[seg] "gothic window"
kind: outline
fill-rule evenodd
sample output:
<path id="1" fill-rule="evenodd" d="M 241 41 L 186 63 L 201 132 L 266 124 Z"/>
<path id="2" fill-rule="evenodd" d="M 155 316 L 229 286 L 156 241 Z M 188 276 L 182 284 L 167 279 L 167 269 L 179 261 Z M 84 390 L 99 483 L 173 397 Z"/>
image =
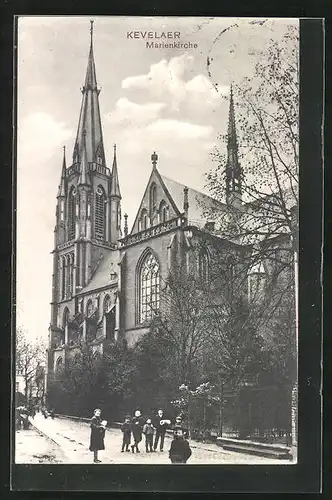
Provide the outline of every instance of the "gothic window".
<path id="1" fill-rule="evenodd" d="M 160 204 L 159 210 L 160 216 L 160 222 L 165 222 L 167 219 L 167 208 L 166 204 L 164 200 L 162 200 Z"/>
<path id="2" fill-rule="evenodd" d="M 140 218 L 138 221 L 138 231 L 141 231 L 142 229 L 142 222 Z"/>
<path id="3" fill-rule="evenodd" d="M 103 162 L 101 150 L 101 148 L 99 147 L 96 154 L 97 162 L 98 164 L 102 164 Z"/>
<path id="4" fill-rule="evenodd" d="M 73 274 L 74 268 L 74 255 L 71 253 L 69 257 L 69 294 L 71 297 L 74 291 L 74 272 Z"/>
<path id="5" fill-rule="evenodd" d="M 69 208 L 68 213 L 68 239 L 71 240 L 75 238 L 75 230 L 77 211 L 76 213 L 77 208 L 76 199 L 76 188 L 72 187 L 69 194 L 68 207 Z"/>
<path id="6" fill-rule="evenodd" d="M 154 213 L 156 209 L 156 205 L 157 189 L 155 184 L 152 184 L 150 188 L 150 216 L 152 220 L 153 214 Z"/>
<path id="7" fill-rule="evenodd" d="M 90 317 L 92 315 L 93 311 L 93 304 L 91 299 L 89 299 L 89 300 L 86 307 L 86 313 L 87 317 Z"/>
<path id="8" fill-rule="evenodd" d="M 63 222 L 65 217 L 64 216 L 64 201 L 62 198 L 60 201 L 60 221 Z"/>
<path id="9" fill-rule="evenodd" d="M 248 298 L 250 302 L 252 302 L 263 297 L 265 291 L 266 283 L 266 274 L 263 263 L 261 262 L 252 266 L 248 274 Z"/>
<path id="10" fill-rule="evenodd" d="M 66 260 L 66 297 L 70 296 L 71 290 L 71 280 L 72 276 L 71 271 L 71 256 L 69 255 L 67 255 Z"/>
<path id="11" fill-rule="evenodd" d="M 61 299 L 64 299 L 65 297 L 66 283 L 66 260 L 63 256 L 61 259 Z"/>
<path id="12" fill-rule="evenodd" d="M 203 283 L 207 283 L 209 280 L 209 257 L 206 249 L 202 248 L 199 253 L 199 275 L 200 279 Z"/>
<path id="13" fill-rule="evenodd" d="M 110 311 L 111 305 L 111 300 L 109 295 L 106 295 L 104 299 L 103 307 L 104 313 L 108 313 Z"/>
<path id="14" fill-rule="evenodd" d="M 148 225 L 148 217 L 147 210 L 143 208 L 141 216 L 142 226 L 142 230 L 143 230 L 147 229 Z"/>
<path id="15" fill-rule="evenodd" d="M 106 198 L 104 190 L 100 185 L 96 191 L 95 214 L 95 235 L 97 239 L 105 240 L 105 231 L 106 209 Z"/>
<path id="16" fill-rule="evenodd" d="M 139 307 L 140 305 L 139 318 L 141 323 L 151 320 L 152 316 L 159 310 L 160 294 L 160 278 L 159 265 L 154 255 L 150 251 L 144 259 L 143 263 L 141 265 L 139 276 Z"/>
<path id="17" fill-rule="evenodd" d="M 63 361 L 62 357 L 60 357 L 57 359 L 56 366 L 56 371 L 60 371 L 63 367 Z"/>
<path id="18" fill-rule="evenodd" d="M 90 218 L 91 216 L 91 194 L 89 193 L 87 197 L 87 217 Z"/>

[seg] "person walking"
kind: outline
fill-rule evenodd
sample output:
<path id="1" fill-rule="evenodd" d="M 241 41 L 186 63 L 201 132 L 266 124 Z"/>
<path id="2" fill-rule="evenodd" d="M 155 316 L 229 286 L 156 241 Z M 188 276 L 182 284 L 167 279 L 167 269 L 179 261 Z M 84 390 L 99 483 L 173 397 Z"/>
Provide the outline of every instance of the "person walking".
<path id="1" fill-rule="evenodd" d="M 136 449 L 136 453 L 140 453 L 138 446 L 142 439 L 142 435 L 143 421 L 140 410 L 135 410 L 135 415 L 132 420 L 131 426 L 134 442 L 133 446 L 131 444 L 131 449 L 133 453 Z"/>
<path id="2" fill-rule="evenodd" d="M 188 441 L 184 437 L 182 428 L 178 428 L 174 431 L 174 435 L 169 452 L 169 457 L 172 463 L 186 463 L 189 458 L 192 454 L 192 452 Z"/>
<path id="3" fill-rule="evenodd" d="M 121 430 L 123 434 L 123 436 L 122 447 L 121 452 L 125 452 L 123 451 L 130 452 L 129 448 L 131 439 L 131 427 L 130 418 L 128 415 L 125 417 L 125 421 L 121 426 Z"/>
<path id="4" fill-rule="evenodd" d="M 155 429 L 150 418 L 148 418 L 143 428 L 143 433 L 145 436 L 145 440 L 146 452 L 152 452 L 154 451 L 153 446 L 153 438 Z"/>
<path id="5" fill-rule="evenodd" d="M 154 420 L 154 427 L 156 428 L 156 432 L 154 444 L 154 452 L 157 449 L 159 440 L 160 438 L 160 451 L 163 452 L 164 443 L 165 435 L 167 428 L 167 426 L 171 424 L 170 420 L 165 419 L 163 410 L 159 408 L 157 415 Z"/>
<path id="6" fill-rule="evenodd" d="M 95 409 L 94 414 L 91 420 L 90 427 L 91 429 L 89 450 L 93 452 L 94 456 L 93 463 L 101 463 L 101 460 L 98 459 L 98 451 L 105 449 L 104 441 L 106 421 L 101 420 L 101 409 Z"/>

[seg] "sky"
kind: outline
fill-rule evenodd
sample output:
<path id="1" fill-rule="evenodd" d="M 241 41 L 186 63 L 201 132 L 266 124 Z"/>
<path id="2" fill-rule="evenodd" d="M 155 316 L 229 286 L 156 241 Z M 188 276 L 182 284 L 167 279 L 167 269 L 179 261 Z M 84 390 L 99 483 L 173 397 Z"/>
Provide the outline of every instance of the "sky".
<path id="1" fill-rule="evenodd" d="M 122 197 L 122 213 L 128 213 L 129 227 L 133 222 L 152 168 L 150 157 L 154 150 L 158 155 L 158 167 L 161 173 L 198 190 L 206 191 L 205 173 L 216 166 L 211 157 L 211 152 L 216 144 L 220 143 L 219 135 L 227 132 L 229 87 L 232 82 L 239 84 L 244 77 L 253 75 L 257 57 L 254 50 L 264 50 L 269 39 L 280 39 L 289 24 L 297 25 L 297 19 L 209 18 L 143 17 L 25 17 L 19 17 L 18 30 L 17 177 L 17 318 L 16 323 L 24 329 L 31 339 L 39 337 L 47 338 L 50 316 L 52 268 L 56 197 L 62 166 L 63 146 L 66 147 L 67 167 L 71 164 L 82 96 L 80 89 L 84 83 L 90 42 L 90 19 L 94 19 L 94 53 L 98 85 L 101 90 L 99 98 L 107 165 L 111 169 L 114 143 L 116 143 L 120 186 Z M 180 32 L 179 42 L 197 44 L 197 48 L 146 48 L 146 40 L 127 37 L 130 31 Z M 207 57 L 212 63 L 207 67 Z"/>

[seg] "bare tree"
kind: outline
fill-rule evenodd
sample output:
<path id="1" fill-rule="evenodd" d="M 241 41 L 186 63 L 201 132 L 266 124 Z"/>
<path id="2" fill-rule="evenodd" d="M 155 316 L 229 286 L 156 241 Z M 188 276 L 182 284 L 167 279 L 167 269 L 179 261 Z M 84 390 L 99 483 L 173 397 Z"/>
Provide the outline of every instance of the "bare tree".
<path id="1" fill-rule="evenodd" d="M 256 53 L 257 61 L 254 77 L 246 79 L 234 87 L 238 139 L 231 144 L 241 166 L 237 187 L 242 203 L 226 203 L 224 210 L 218 210 L 218 206 L 214 205 L 214 211 L 205 207 L 207 216 L 216 221 L 216 231 L 226 239 L 246 246 L 247 250 L 242 256 L 243 265 L 237 267 L 238 281 L 247 286 L 249 280 L 249 296 L 251 321 L 266 340 L 273 339 L 291 365 L 296 368 L 297 333 L 298 211 L 299 137 L 298 133 L 299 113 L 299 40 L 296 28 L 290 27 L 281 41 L 271 40 L 264 49 Z M 226 199 L 229 187 L 226 168 L 229 158 L 217 147 L 212 155 L 219 165 L 207 175 L 208 186 L 213 196 L 222 202 Z M 295 395 L 297 380 L 296 369 L 290 369 L 289 374 L 292 378 Z M 288 343 L 284 335 L 282 340 L 275 334 L 287 325 Z M 294 421 L 298 418 L 296 411 L 292 413 Z M 229 157 L 229 133 L 224 139 L 228 142 Z M 252 294 L 251 286 L 257 290 Z"/>
<path id="2" fill-rule="evenodd" d="M 45 362 L 46 350 L 45 343 L 41 340 L 31 341 L 26 333 L 23 329 L 19 328 L 16 332 L 16 374 L 22 376 L 24 381 L 24 392 L 26 403 L 29 399 L 29 396 L 35 387 L 36 377 L 36 371 L 39 364 L 43 364 Z"/>

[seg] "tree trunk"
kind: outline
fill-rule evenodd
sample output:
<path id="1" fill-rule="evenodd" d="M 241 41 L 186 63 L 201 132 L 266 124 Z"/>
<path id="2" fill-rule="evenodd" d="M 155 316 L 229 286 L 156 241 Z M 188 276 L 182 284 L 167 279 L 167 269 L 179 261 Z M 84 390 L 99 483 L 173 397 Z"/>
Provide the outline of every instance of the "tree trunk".
<path id="1" fill-rule="evenodd" d="M 295 364 L 295 381 L 292 389 L 291 406 L 291 424 L 292 446 L 292 453 L 293 461 L 297 462 L 297 448 L 298 444 L 297 440 L 298 436 L 298 262 L 297 239 L 293 237 L 294 253 L 294 279 L 295 301 L 295 353 L 296 357 Z"/>
<path id="2" fill-rule="evenodd" d="M 222 437 L 223 429 L 223 415 L 224 395 L 224 391 L 223 382 L 221 382 L 220 385 L 220 404 L 219 408 L 220 414 L 220 437 Z"/>
<path id="3" fill-rule="evenodd" d="M 190 392 L 188 395 L 188 429 L 189 437 L 191 437 L 191 401 Z"/>

